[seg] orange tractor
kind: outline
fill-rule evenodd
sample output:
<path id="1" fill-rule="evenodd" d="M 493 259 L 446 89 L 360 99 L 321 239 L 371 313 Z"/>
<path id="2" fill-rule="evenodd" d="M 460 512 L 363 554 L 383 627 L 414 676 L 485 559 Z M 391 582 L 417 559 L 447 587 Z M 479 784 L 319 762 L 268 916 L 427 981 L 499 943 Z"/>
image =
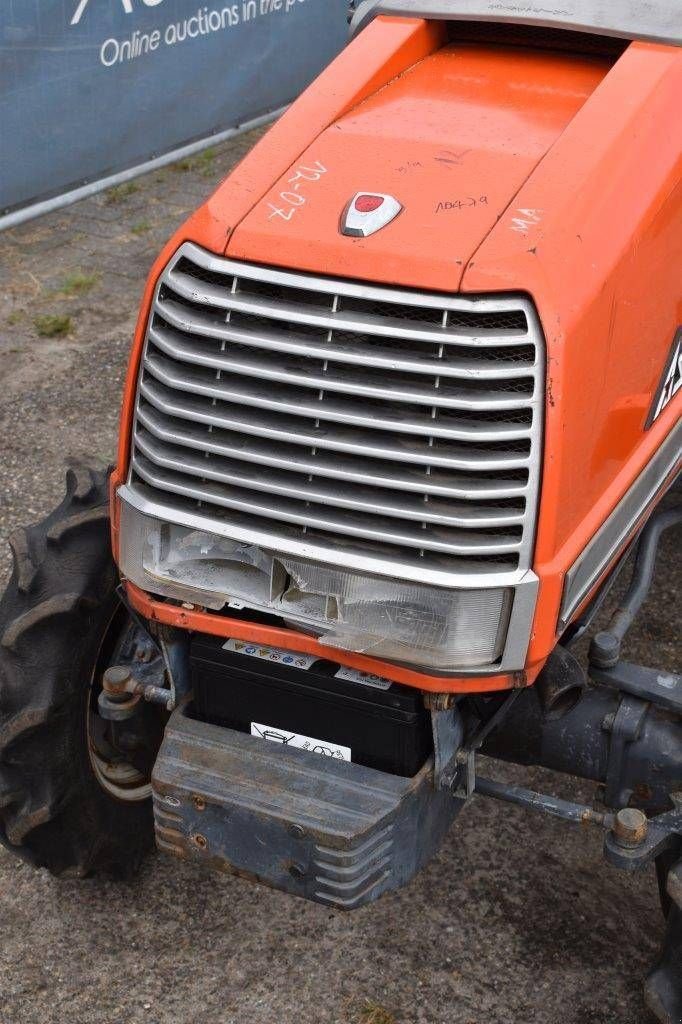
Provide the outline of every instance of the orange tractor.
<path id="1" fill-rule="evenodd" d="M 170 241 L 151 271 L 130 359 L 116 468 L 109 474 L 86 467 L 68 474 L 66 499 L 46 520 L 13 536 L 14 574 L 0 606 L 0 838 L 10 849 L 55 873 L 132 872 L 153 841 L 170 854 L 243 875 L 337 909 L 352 909 L 406 883 L 434 852 L 463 804 L 478 794 L 602 829 L 607 860 L 628 872 L 656 862 L 667 928 L 663 951 L 647 982 L 648 1003 L 662 1022 L 682 1021 L 682 678 L 622 660 L 621 643 L 650 586 L 659 536 L 682 521 L 675 485 L 682 439 L 682 189 L 681 178 L 682 16 L 674 0 L 622 5 L 579 0 L 561 6 L 484 0 L 366 0 L 352 12 L 352 42 Z M 591 807 L 491 780 L 478 771 L 479 753 L 593 780 L 598 797 Z M 586 666 L 573 653 L 624 564 L 635 567 L 616 614 L 592 640 Z"/>

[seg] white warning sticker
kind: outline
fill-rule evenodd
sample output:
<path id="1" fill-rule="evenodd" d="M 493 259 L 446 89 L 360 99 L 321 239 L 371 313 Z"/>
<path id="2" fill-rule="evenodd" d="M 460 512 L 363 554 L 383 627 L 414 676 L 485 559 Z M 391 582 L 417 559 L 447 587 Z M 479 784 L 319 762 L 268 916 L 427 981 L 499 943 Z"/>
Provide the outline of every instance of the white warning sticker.
<path id="1" fill-rule="evenodd" d="M 286 746 L 305 750 L 338 760 L 351 761 L 351 748 L 331 742 L 317 739 L 260 723 L 251 722 L 251 735 Z"/>
<path id="2" fill-rule="evenodd" d="M 336 671 L 335 678 L 351 681 L 375 688 L 385 690 L 389 689 L 393 683 L 390 680 L 371 673 L 364 672 L 343 666 Z"/>
<path id="3" fill-rule="evenodd" d="M 316 657 L 257 644 L 230 639 L 223 645 L 223 649 L 251 657 L 257 658 L 272 663 L 277 663 L 300 669 L 308 669 L 317 659 Z"/>

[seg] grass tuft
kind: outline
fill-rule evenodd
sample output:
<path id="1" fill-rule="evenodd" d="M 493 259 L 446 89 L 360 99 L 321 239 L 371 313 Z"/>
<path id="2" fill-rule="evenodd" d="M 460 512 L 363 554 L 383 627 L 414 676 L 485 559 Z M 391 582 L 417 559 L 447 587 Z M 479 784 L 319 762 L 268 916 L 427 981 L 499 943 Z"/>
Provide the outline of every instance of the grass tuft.
<path id="1" fill-rule="evenodd" d="M 212 174 L 213 168 L 213 164 L 217 155 L 214 149 L 208 148 L 208 149 L 189 157 L 180 160 L 172 165 L 172 169 L 177 172 L 182 172 L 197 171 L 206 176 Z"/>
<path id="2" fill-rule="evenodd" d="M 64 279 L 61 288 L 54 294 L 67 297 L 86 294 L 96 285 L 99 280 L 99 274 L 95 273 L 87 274 L 81 271 L 76 271 Z"/>
<path id="3" fill-rule="evenodd" d="M 358 1024 L 397 1024 L 396 1019 L 392 1013 L 384 1007 L 373 1001 L 366 999 L 359 1012 L 358 1019 Z"/>
<path id="4" fill-rule="evenodd" d="M 148 221 L 141 221 L 132 225 L 130 230 L 132 234 L 139 236 L 144 234 L 148 232 L 152 229 L 152 224 Z"/>
<path id="5" fill-rule="evenodd" d="M 106 192 L 105 197 L 105 203 L 110 205 L 120 203 L 140 190 L 140 185 L 132 181 L 113 187 Z"/>
<path id="6" fill-rule="evenodd" d="M 35 328 L 39 336 L 44 337 L 58 337 L 66 335 L 71 331 L 73 324 L 71 316 L 62 315 L 45 315 L 36 317 L 33 322 Z"/>

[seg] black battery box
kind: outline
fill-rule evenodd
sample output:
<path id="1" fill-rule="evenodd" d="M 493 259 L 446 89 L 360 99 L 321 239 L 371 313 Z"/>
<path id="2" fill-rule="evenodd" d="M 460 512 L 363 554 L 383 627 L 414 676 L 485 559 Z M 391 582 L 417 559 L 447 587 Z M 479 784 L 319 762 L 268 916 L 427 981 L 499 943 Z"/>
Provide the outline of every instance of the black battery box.
<path id="1" fill-rule="evenodd" d="M 338 664 L 257 645 L 195 633 L 191 642 L 191 671 L 194 694 L 192 713 L 199 719 L 263 737 L 264 741 L 278 742 L 371 767 L 384 772 L 407 777 L 416 775 L 433 750 L 430 722 L 420 691 L 344 669 Z"/>

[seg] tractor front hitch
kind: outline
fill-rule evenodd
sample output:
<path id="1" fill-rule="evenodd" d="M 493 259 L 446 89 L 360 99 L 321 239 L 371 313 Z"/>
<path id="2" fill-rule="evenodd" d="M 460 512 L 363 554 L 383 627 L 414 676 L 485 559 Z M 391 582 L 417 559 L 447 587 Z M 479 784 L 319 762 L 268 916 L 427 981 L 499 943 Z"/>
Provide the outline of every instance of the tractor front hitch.
<path id="1" fill-rule="evenodd" d="M 432 856 L 459 810 L 477 793 L 604 831 L 604 856 L 614 866 L 631 872 L 656 862 L 668 924 L 663 952 L 647 983 L 647 1001 L 665 1024 L 680 1024 L 682 1014 L 682 677 L 620 660 L 622 642 L 651 585 L 657 547 L 663 531 L 682 521 L 682 509 L 655 515 L 642 532 L 631 583 L 609 626 L 593 640 L 587 672 L 568 648 L 582 627 L 555 648 L 535 687 L 498 695 L 459 697 L 444 693 L 424 696 L 434 753 L 415 776 L 402 777 L 356 763 L 320 758 L 319 754 L 280 746 L 203 718 L 190 701 L 193 680 L 187 635 L 178 630 L 162 637 L 153 626 L 155 646 L 163 654 L 164 676 L 151 680 L 136 666 L 108 671 L 101 699 L 113 708 L 131 698 L 162 702 L 172 713 L 154 770 L 153 787 L 157 845 L 171 854 L 260 880 L 266 884 L 342 909 L 352 909 L 404 884 Z M 482 777 L 477 770 L 478 752 L 504 761 L 539 766 L 598 783 L 598 806 L 593 807 Z M 224 674 L 241 671 L 223 651 Z"/>

